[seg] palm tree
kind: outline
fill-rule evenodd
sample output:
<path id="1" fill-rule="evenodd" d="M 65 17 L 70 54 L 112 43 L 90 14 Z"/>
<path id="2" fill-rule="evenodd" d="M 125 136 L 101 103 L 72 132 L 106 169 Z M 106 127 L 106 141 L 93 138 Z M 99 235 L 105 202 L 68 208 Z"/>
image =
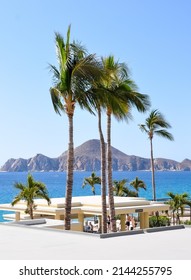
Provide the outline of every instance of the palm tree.
<path id="1" fill-rule="evenodd" d="M 111 139 L 111 114 L 118 120 L 127 120 L 131 117 L 130 112 L 132 106 L 136 106 L 138 110 L 143 112 L 147 109 L 150 104 L 149 101 L 148 96 L 136 92 L 137 87 L 133 81 L 129 78 L 128 69 L 125 63 L 115 62 L 114 56 L 109 56 L 102 59 L 103 70 L 104 74 L 101 78 L 101 87 L 105 97 L 104 104 L 106 108 L 107 118 L 107 170 L 108 188 L 109 204 L 111 220 L 111 225 L 112 231 L 116 231 L 115 215 L 114 200 L 113 196 L 112 173 L 112 162 Z"/>
<path id="2" fill-rule="evenodd" d="M 102 226 L 101 224 L 102 233 L 107 233 L 107 211 L 106 192 L 106 150 L 104 137 L 102 129 L 101 120 L 101 108 L 99 104 L 100 103 L 100 99 L 97 103 L 98 121 L 98 129 L 100 138 L 100 142 L 101 160 L 101 190 L 102 216 Z M 98 98 L 99 100 L 99 97 Z"/>
<path id="3" fill-rule="evenodd" d="M 173 213 L 173 225 L 174 223 L 174 214 L 176 213 L 177 220 L 180 225 L 180 216 L 183 216 L 184 212 L 185 205 L 188 205 L 188 201 L 189 195 L 187 193 L 179 194 L 175 194 L 171 192 L 167 192 L 168 196 L 170 196 L 171 200 L 167 203 L 169 203 Z"/>
<path id="4" fill-rule="evenodd" d="M 13 206 L 19 202 L 21 200 L 22 200 L 26 201 L 27 207 L 25 213 L 29 214 L 32 220 L 34 218 L 33 215 L 33 211 L 36 207 L 34 200 L 36 198 L 41 198 L 46 200 L 48 204 L 48 206 L 51 202 L 48 195 L 48 192 L 45 185 L 41 182 L 38 182 L 34 180 L 31 174 L 29 174 L 27 178 L 27 184 L 25 185 L 21 183 L 15 183 L 14 186 L 16 188 L 19 190 L 20 190 L 20 192 L 14 199 L 11 204 Z"/>
<path id="5" fill-rule="evenodd" d="M 133 181 L 130 182 L 130 186 L 131 186 L 138 192 L 141 187 L 143 189 L 146 190 L 146 185 L 144 181 L 139 179 L 137 176 Z"/>
<path id="6" fill-rule="evenodd" d="M 101 183 L 101 179 L 98 175 L 97 177 L 95 172 L 92 172 L 91 176 L 84 179 L 84 181 L 82 187 L 83 188 L 87 185 L 91 186 L 92 191 L 95 196 L 95 185 L 100 185 Z"/>
<path id="7" fill-rule="evenodd" d="M 137 197 L 138 195 L 138 193 L 134 191 L 130 190 L 129 189 L 127 185 L 126 185 L 128 181 L 127 179 L 124 179 L 120 180 L 114 180 L 113 183 L 113 192 L 114 196 L 129 197 Z"/>
<path id="8" fill-rule="evenodd" d="M 149 116 L 146 120 L 145 124 L 138 125 L 143 132 L 146 132 L 148 136 L 150 141 L 151 157 L 151 163 L 152 179 L 153 199 L 155 202 L 156 198 L 156 190 L 155 181 L 154 166 L 153 147 L 153 140 L 154 134 L 165 138 L 172 141 L 174 139 L 171 133 L 170 133 L 165 129 L 162 128 L 171 128 L 171 125 L 167 122 L 162 114 L 157 110 L 152 110 Z"/>
<path id="9" fill-rule="evenodd" d="M 190 207 L 190 223 L 191 221 L 191 202 L 190 198 L 186 200 L 185 204 Z"/>
<path id="10" fill-rule="evenodd" d="M 73 119 L 76 103 L 83 109 L 87 109 L 91 113 L 93 113 L 93 95 L 89 94 L 88 91 L 97 76 L 101 73 L 99 65 L 95 58 L 95 55 L 88 55 L 83 46 L 75 42 L 70 43 L 70 25 L 68 28 L 66 40 L 58 33 L 55 33 L 56 51 L 58 62 L 58 68 L 50 64 L 50 70 L 52 71 L 53 75 L 54 86 L 50 88 L 51 97 L 55 112 L 61 115 L 61 112 L 65 112 L 68 118 L 69 128 L 68 159 L 67 160 L 67 177 L 65 201 L 65 229 L 70 231 L 71 213 L 72 189 L 73 187 L 73 167 L 74 155 L 73 132 Z"/>
<path id="11" fill-rule="evenodd" d="M 123 100 L 120 99 L 120 96 L 116 96 L 115 91 L 118 86 L 118 80 L 124 70 L 123 64 L 115 63 L 113 55 L 106 58 L 102 58 L 103 71 L 105 75 L 102 78 L 101 83 L 101 87 L 103 87 L 104 95 L 106 99 L 105 100 L 106 104 L 103 105 L 106 107 L 107 119 L 107 156 L 106 154 L 107 162 L 107 172 L 108 194 L 109 208 L 110 212 L 111 224 L 111 231 L 116 232 L 115 210 L 113 193 L 112 174 L 112 163 L 111 140 L 111 114 L 113 113 L 118 119 L 127 118 L 128 114 L 128 108 Z"/>

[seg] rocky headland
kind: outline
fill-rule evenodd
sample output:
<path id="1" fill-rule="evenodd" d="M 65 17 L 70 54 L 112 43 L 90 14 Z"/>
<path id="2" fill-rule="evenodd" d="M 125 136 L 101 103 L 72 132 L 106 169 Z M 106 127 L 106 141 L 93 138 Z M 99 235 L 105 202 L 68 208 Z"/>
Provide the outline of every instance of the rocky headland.
<path id="1" fill-rule="evenodd" d="M 12 158 L 6 161 L 4 165 L 0 169 L 1 172 L 27 172 L 42 171 L 46 172 L 51 171 L 65 171 L 67 164 L 67 150 L 58 157 L 54 158 L 48 157 L 42 154 L 38 154 L 32 158 L 26 159 L 21 158 L 15 159 Z M 94 139 L 86 142 L 79 146 L 75 148 L 74 171 L 99 171 L 101 167 L 100 152 L 100 140 Z M 129 171 L 146 170 L 150 170 L 150 159 L 137 156 L 133 155 L 128 155 L 113 147 L 112 148 L 112 163 L 114 171 Z M 155 170 L 162 171 L 191 171 L 191 160 L 186 159 L 181 162 L 176 161 L 171 159 L 159 158 L 155 158 Z"/>

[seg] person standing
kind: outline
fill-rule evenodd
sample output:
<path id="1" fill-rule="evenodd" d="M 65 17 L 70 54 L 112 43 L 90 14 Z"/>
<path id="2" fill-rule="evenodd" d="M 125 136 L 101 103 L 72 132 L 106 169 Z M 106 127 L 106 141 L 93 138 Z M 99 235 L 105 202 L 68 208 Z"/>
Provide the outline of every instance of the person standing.
<path id="1" fill-rule="evenodd" d="M 89 221 L 90 232 L 93 233 L 93 224 L 90 222 Z"/>
<path id="2" fill-rule="evenodd" d="M 126 216 L 126 224 L 125 222 L 126 226 L 126 228 L 128 231 L 130 227 L 130 223 L 131 219 L 128 213 Z"/>
<path id="3" fill-rule="evenodd" d="M 108 232 L 110 232 L 111 220 L 110 216 L 108 214 L 107 221 L 107 227 L 108 225 L 107 229 L 108 227 Z"/>
<path id="4" fill-rule="evenodd" d="M 131 218 L 130 224 L 130 228 L 132 231 L 135 227 L 135 221 L 133 215 Z"/>

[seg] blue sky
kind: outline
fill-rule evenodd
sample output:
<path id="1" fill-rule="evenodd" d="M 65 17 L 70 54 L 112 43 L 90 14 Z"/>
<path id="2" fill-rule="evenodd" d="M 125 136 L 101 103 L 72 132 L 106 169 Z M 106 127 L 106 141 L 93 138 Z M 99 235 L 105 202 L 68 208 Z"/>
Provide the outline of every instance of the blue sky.
<path id="1" fill-rule="evenodd" d="M 191 116 L 190 106 L 191 102 L 190 92 L 191 38 L 191 2 L 187 0 L 162 0 L 158 1 L 150 0 L 104 0 L 91 1 L 85 0 L 72 1 L 56 0 L 11 0 L 7 1 L 1 0 L 0 19 L 0 33 L 1 39 L 0 50 L 0 114 L 1 126 L 0 149 L 0 166 L 9 158 L 29 158 L 39 153 L 52 157 L 57 157 L 67 149 L 68 137 L 68 124 L 66 115 L 61 116 L 55 114 L 50 100 L 49 89 L 52 84 L 52 79 L 48 69 L 48 63 L 56 65 L 54 31 L 59 32 L 65 36 L 69 24 L 71 24 L 71 38 L 82 42 L 90 52 L 102 56 L 113 54 L 118 61 L 127 63 L 131 71 L 131 76 L 139 87 L 139 91 L 150 96 L 152 108 L 160 110 L 172 126 L 171 132 L 175 138 L 174 142 L 155 137 L 154 142 L 154 156 L 173 159 L 180 161 L 186 158 L 191 159 L 189 120 Z M 144 122 L 148 114 L 141 114 L 133 110 L 134 119 L 127 124 L 124 122 L 118 123 L 113 119 L 112 140 L 112 145 L 130 155 L 136 155 L 149 158 L 150 154 L 149 142 L 146 135 L 139 130 L 138 124 Z M 77 109 L 74 121 L 74 143 L 76 147 L 89 139 L 99 138 L 97 128 L 97 118 Z M 104 133 L 106 126 L 103 121 L 103 127 Z"/>

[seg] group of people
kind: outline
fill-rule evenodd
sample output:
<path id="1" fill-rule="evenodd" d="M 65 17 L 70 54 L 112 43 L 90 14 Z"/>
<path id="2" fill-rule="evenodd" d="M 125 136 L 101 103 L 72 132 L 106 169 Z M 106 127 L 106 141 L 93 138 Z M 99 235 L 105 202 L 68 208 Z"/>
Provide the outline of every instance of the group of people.
<path id="1" fill-rule="evenodd" d="M 130 216 L 128 213 L 126 216 L 126 220 L 125 224 L 126 226 L 126 230 L 133 230 L 136 226 L 136 222 L 133 216 L 134 215 Z M 107 219 L 108 231 L 109 233 L 111 229 L 111 219 L 109 215 L 108 215 Z"/>
<path id="2" fill-rule="evenodd" d="M 88 223 L 88 221 L 85 222 L 84 231 L 87 232 L 92 232 L 93 234 L 93 225 L 91 221 Z"/>
<path id="3" fill-rule="evenodd" d="M 126 226 L 126 230 L 133 230 L 136 226 L 136 222 L 133 216 L 134 215 L 130 216 L 128 213 L 126 216 L 126 220 L 125 224 Z M 92 222 L 90 220 L 88 224 L 88 221 L 85 222 L 84 231 L 87 232 L 92 232 L 94 231 Z M 110 232 L 111 230 L 111 219 L 109 215 L 107 217 L 107 231 Z"/>

